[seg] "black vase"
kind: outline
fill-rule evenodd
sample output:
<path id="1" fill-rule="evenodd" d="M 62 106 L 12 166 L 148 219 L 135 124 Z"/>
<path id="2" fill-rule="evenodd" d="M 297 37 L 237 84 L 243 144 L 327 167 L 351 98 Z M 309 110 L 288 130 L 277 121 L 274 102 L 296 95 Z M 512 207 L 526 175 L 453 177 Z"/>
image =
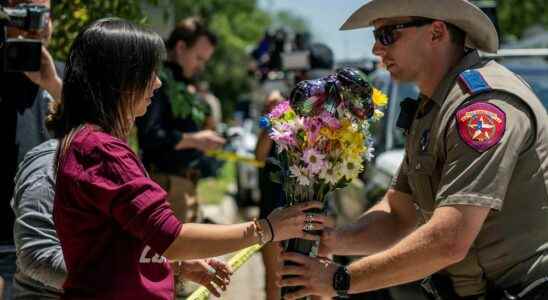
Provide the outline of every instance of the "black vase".
<path id="1" fill-rule="evenodd" d="M 319 245 L 319 241 L 314 241 L 297 238 L 293 239 L 290 239 L 283 242 L 283 247 L 285 252 L 293 252 L 309 256 L 316 256 L 317 248 Z M 302 287 L 282 287 L 281 292 L 283 296 L 296 291 Z M 306 211 L 309 213 L 314 213 L 318 214 L 320 213 L 324 213 L 323 210 L 317 209 Z M 315 230 L 311 231 L 306 231 L 312 234 L 321 235 L 322 230 Z M 295 263 L 287 261 L 283 264 L 287 266 L 292 265 L 296 265 Z M 289 278 L 293 276 L 285 276 L 282 278 Z M 300 299 L 306 299 L 305 297 Z"/>

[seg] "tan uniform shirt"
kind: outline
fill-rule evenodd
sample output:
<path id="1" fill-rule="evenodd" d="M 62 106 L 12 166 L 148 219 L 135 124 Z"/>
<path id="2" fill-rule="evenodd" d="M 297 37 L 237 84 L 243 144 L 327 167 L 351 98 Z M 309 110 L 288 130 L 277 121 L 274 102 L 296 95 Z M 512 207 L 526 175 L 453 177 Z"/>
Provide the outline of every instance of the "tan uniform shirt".
<path id="1" fill-rule="evenodd" d="M 483 62 L 476 52 L 471 52 L 443 79 L 431 100 L 423 97 L 409 133 L 406 145 L 404 161 L 393 181 L 392 188 L 412 195 L 426 223 L 437 207 L 460 205 L 487 207 L 492 209 L 465 259 L 445 270 L 450 275 L 456 292 L 462 296 L 477 295 L 485 292 L 488 283 L 504 288 L 531 281 L 548 274 L 548 117 L 542 104 L 521 79 L 494 61 Z M 469 69 L 477 71 L 489 88 L 480 92 L 471 90 L 459 76 Z M 483 140 L 495 141 L 492 146 L 482 148 L 473 143 Z M 473 116 L 478 119 L 487 118 L 489 122 L 480 125 L 470 121 Z M 480 107 L 489 107 L 484 112 Z"/>

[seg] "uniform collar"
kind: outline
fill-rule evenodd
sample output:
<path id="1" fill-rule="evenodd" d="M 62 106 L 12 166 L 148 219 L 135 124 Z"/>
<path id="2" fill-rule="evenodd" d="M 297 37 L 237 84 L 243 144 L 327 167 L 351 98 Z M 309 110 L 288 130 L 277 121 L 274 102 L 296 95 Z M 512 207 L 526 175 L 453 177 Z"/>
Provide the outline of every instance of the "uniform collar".
<path id="1" fill-rule="evenodd" d="M 445 100 L 447 96 L 453 87 L 456 79 L 460 73 L 476 65 L 482 61 L 477 50 L 474 50 L 467 53 L 458 64 L 449 71 L 442 80 L 437 87 L 431 99 L 437 104 L 441 106 Z"/>

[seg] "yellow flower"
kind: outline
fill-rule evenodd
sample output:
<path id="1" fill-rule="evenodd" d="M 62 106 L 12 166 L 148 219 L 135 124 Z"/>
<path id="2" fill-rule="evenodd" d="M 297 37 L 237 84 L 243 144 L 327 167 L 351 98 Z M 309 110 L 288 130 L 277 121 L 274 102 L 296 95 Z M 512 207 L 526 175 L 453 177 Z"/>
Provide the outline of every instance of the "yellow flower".
<path id="1" fill-rule="evenodd" d="M 284 113 L 283 118 L 286 121 L 290 121 L 296 118 L 296 115 L 294 111 L 293 110 L 289 110 Z"/>
<path id="2" fill-rule="evenodd" d="M 372 99 L 375 106 L 380 107 L 386 106 L 388 102 L 388 97 L 381 91 L 375 88 L 373 88 L 373 94 Z"/>
<path id="3" fill-rule="evenodd" d="M 326 127 L 322 127 L 320 130 L 320 135 L 326 138 L 331 140 L 332 139 L 336 139 L 336 137 L 332 130 Z"/>
<path id="4" fill-rule="evenodd" d="M 356 146 L 358 147 L 353 147 L 347 148 L 344 154 L 345 157 L 358 158 L 362 156 L 364 152 L 364 147 L 362 146 Z"/>
<path id="5" fill-rule="evenodd" d="M 345 118 L 341 123 L 342 127 L 345 128 L 350 128 L 352 127 L 352 123 L 351 120 Z"/>

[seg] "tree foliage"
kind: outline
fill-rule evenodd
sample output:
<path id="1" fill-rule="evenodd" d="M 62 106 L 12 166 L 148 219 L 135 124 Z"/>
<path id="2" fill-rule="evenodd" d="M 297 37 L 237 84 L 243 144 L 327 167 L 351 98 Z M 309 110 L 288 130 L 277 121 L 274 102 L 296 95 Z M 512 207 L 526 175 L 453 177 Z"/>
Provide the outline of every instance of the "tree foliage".
<path id="1" fill-rule="evenodd" d="M 94 21 L 101 18 L 114 16 L 131 20 L 139 24 L 146 24 L 146 17 L 142 11 L 140 4 L 143 1 L 135 0 L 110 0 L 106 1 L 82 0 L 65 0 L 61 1 L 52 1 L 52 14 L 54 29 L 50 48 L 54 57 L 60 60 L 64 60 L 69 52 L 72 42 L 76 36 L 85 26 Z M 158 0 L 145 0 L 153 5 L 158 5 Z"/>
<path id="2" fill-rule="evenodd" d="M 518 38 L 522 37 L 523 32 L 528 28 L 534 25 L 542 24 L 545 28 L 548 27 L 548 15 L 546 12 L 548 5 L 548 0 L 499 0 L 497 3 L 498 17 L 501 30 L 504 34 L 513 37 Z"/>
<path id="3" fill-rule="evenodd" d="M 247 67 L 249 62 L 249 49 L 254 46 L 262 37 L 266 29 L 271 23 L 271 18 L 267 13 L 259 8 L 256 0 L 203 0 L 199 1 L 191 0 L 175 0 L 175 21 L 191 16 L 199 16 L 219 38 L 219 42 L 212 60 L 208 63 L 203 79 L 210 83 L 211 90 L 220 98 L 223 108 L 223 112 L 225 116 L 230 114 L 239 97 L 249 91 L 250 85 Z"/>
<path id="4" fill-rule="evenodd" d="M 278 26 L 283 25 L 296 31 L 305 31 L 309 25 L 303 20 L 291 12 L 284 11 L 276 13 L 272 16 L 258 6 L 258 0 L 175 0 L 167 2 L 158 0 L 110 0 L 106 1 L 86 0 L 63 0 L 53 1 L 52 14 L 54 22 L 54 33 L 50 48 L 54 57 L 61 60 L 66 58 L 72 42 L 80 30 L 91 22 L 104 17 L 115 16 L 131 20 L 139 24 L 147 24 L 147 14 L 141 4 L 146 3 L 158 7 L 168 3 L 169 8 L 165 11 L 176 21 L 192 16 L 199 16 L 219 38 L 219 43 L 211 62 L 207 66 L 203 79 L 209 83 L 212 90 L 221 100 L 225 115 L 230 114 L 238 98 L 249 91 L 251 87 L 247 69 L 250 49 L 254 47 L 263 36 L 265 32 L 271 25 Z"/>

